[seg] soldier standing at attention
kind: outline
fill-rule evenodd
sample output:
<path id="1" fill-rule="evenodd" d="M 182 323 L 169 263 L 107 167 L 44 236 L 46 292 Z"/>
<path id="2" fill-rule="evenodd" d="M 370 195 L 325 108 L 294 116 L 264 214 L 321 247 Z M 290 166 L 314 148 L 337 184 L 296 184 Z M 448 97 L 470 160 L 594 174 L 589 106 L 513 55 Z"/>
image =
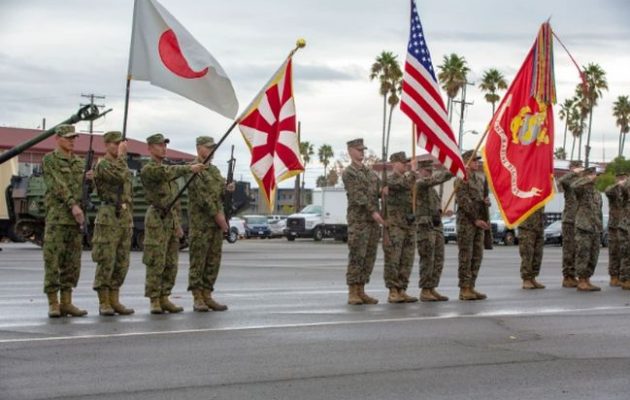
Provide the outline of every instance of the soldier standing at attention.
<path id="1" fill-rule="evenodd" d="M 221 259 L 222 246 L 224 235 L 229 229 L 224 213 L 222 198 L 225 190 L 234 191 L 234 182 L 227 186 L 217 167 L 208 163 L 208 168 L 198 173 L 189 186 L 189 216 L 190 226 L 189 231 L 190 243 L 189 252 L 190 262 L 188 290 L 193 293 L 193 310 L 199 312 L 227 310 L 227 306 L 217 302 L 211 297 L 219 271 Z M 215 146 L 213 138 L 206 136 L 201 136 L 196 139 L 197 158 L 192 163 L 203 163 Z"/>
<path id="2" fill-rule="evenodd" d="M 621 261 L 622 256 L 621 251 L 622 242 L 621 244 L 619 225 L 624 211 L 625 194 L 622 185 L 628 177 L 627 172 L 618 172 L 616 175 L 616 183 L 606 188 L 605 193 L 609 201 L 608 239 L 609 257 L 609 264 L 610 286 L 615 287 L 621 286 L 619 278 Z"/>
<path id="3" fill-rule="evenodd" d="M 484 178 L 478 176 L 480 168 L 479 158 L 473 149 L 462 154 L 463 160 L 467 165 L 467 180 L 457 178 L 454 185 L 456 202 L 458 207 L 456 221 L 457 226 L 458 262 L 458 271 L 460 292 L 459 299 L 464 301 L 473 300 L 484 300 L 488 296 L 475 290 L 475 286 L 483 256 L 484 244 L 484 231 L 491 228 L 484 219 L 485 212 L 484 208 L 488 205 L 489 199 L 484 196 Z"/>
<path id="4" fill-rule="evenodd" d="M 532 213 L 518 228 L 519 234 L 519 251 L 521 259 L 521 263 L 520 272 L 522 280 L 522 289 L 543 289 L 546 287 L 535 279 L 539 275 L 543 257 L 544 235 L 544 206 Z"/>
<path id="5" fill-rule="evenodd" d="M 100 203 L 96 218 L 92 243 L 92 260 L 97 263 L 93 288 L 98 293 L 99 303 L 99 314 L 109 316 L 117 314 L 128 315 L 135 313 L 133 309 L 125 307 L 119 300 L 119 291 L 126 277 L 128 271 L 133 227 L 132 210 L 132 187 L 131 174 L 126 164 L 127 144 L 123 141 L 121 132 L 111 131 L 103 135 L 106 153 L 97 163 L 94 169 L 94 179 Z"/>
<path id="6" fill-rule="evenodd" d="M 180 223 L 179 207 L 175 206 L 168 210 L 165 209 L 175 197 L 178 191 L 177 178 L 191 172 L 196 173 L 200 172 L 206 168 L 204 164 L 180 165 L 164 165 L 162 162 L 166 155 L 166 145 L 170 142 L 160 133 L 147 137 L 148 149 L 152 158 L 142 169 L 140 175 L 149 207 L 145 216 L 145 232 L 143 262 L 146 266 L 145 296 L 150 298 L 150 313 L 155 314 L 160 314 L 164 312 L 175 313 L 183 311 L 183 308 L 172 303 L 169 298 L 176 279 L 178 265 L 179 241 L 184 233 Z"/>
<path id="7" fill-rule="evenodd" d="M 444 262 L 444 238 L 441 217 L 441 198 L 434 187 L 452 178 L 452 174 L 445 170 L 432 174 L 433 160 L 426 160 L 418 163 L 420 176 L 416 183 L 417 190 L 416 205 L 416 221 L 417 225 L 416 236 L 416 242 L 419 259 L 420 280 L 418 285 L 421 289 L 420 301 L 447 301 L 448 297 L 444 296 L 437 292 L 436 288 L 439 284 Z"/>
<path id="8" fill-rule="evenodd" d="M 620 219 L 618 225 L 618 231 L 620 246 L 619 250 L 621 257 L 619 273 L 619 279 L 621 288 L 625 290 L 630 290 L 630 179 L 625 178 L 618 184 L 622 187 L 623 201 L 623 206 Z"/>
<path id="9" fill-rule="evenodd" d="M 348 245 L 349 252 L 346 279 L 349 289 L 348 304 L 354 305 L 367 304 L 377 304 L 378 300 L 367 295 L 363 289 L 369 281 L 375 263 L 380 233 L 380 225 L 386 225 L 379 212 L 379 197 L 381 189 L 378 176 L 369 168 L 363 164 L 365 147 L 362 139 L 355 139 L 347 142 L 347 148 L 352 163 L 343 171 L 342 178 L 347 196 Z"/>
<path id="10" fill-rule="evenodd" d="M 564 209 L 562 215 L 562 270 L 563 278 L 562 287 L 569 288 L 576 288 L 578 283 L 576 279 L 575 262 L 576 245 L 575 244 L 575 214 L 577 210 L 577 201 L 573 190 L 571 184 L 577 179 L 579 174 L 583 169 L 580 161 L 571 161 L 570 166 L 570 172 L 558 179 L 557 183 L 564 193 Z"/>
<path id="11" fill-rule="evenodd" d="M 383 243 L 383 248 L 385 255 L 384 275 L 385 285 L 389 290 L 388 303 L 418 302 L 417 298 L 406 294 L 414 259 L 416 234 L 415 216 L 413 212 L 411 200 L 411 192 L 416 180 L 416 171 L 407 171 L 408 160 L 404 152 L 396 152 L 389 157 L 393 168 L 393 173 L 388 177 L 387 188 L 388 193 L 386 199 L 388 215 L 386 220 L 388 229 L 389 241 Z"/>
<path id="12" fill-rule="evenodd" d="M 595 181 L 597 176 L 595 167 L 591 167 L 584 170 L 580 177 L 571 184 L 571 186 L 575 193 L 578 205 L 575 217 L 576 271 L 578 278 L 577 291 L 598 291 L 602 289 L 590 283 L 590 279 L 594 272 L 597 264 L 601 242 L 602 224 L 602 200 L 600 194 L 595 186 Z"/>
<path id="13" fill-rule="evenodd" d="M 82 227 L 86 218 L 81 206 L 84 165 L 85 161 L 73 154 L 75 139 L 78 135 L 73 125 L 60 125 L 55 128 L 56 149 L 43 157 L 42 165 L 44 180 L 46 186 L 45 201 L 46 214 L 43 253 L 45 266 L 44 291 L 47 295 L 49 306 L 48 316 L 52 318 L 63 316 L 83 316 L 88 313 L 72 304 L 72 291 L 77 285 L 80 273 L 82 246 Z M 89 180 L 92 176 L 92 171 L 85 174 Z M 61 295 L 61 305 L 58 296 L 59 291 Z"/>

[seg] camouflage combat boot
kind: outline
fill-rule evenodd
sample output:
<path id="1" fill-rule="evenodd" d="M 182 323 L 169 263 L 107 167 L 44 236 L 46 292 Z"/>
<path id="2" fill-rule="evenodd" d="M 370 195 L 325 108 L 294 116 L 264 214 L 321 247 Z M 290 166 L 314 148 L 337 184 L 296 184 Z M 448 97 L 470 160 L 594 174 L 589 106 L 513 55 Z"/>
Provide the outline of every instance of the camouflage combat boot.
<path id="1" fill-rule="evenodd" d="M 403 298 L 405 303 L 413 303 L 418 301 L 418 298 L 411 296 L 410 296 L 407 294 L 405 289 L 399 289 L 399 296 Z"/>
<path id="2" fill-rule="evenodd" d="M 110 304 L 113 309 L 117 314 L 122 315 L 131 315 L 136 311 L 132 308 L 128 308 L 122 304 L 119 300 L 119 289 L 110 289 L 109 294 Z"/>
<path id="3" fill-rule="evenodd" d="M 522 289 L 529 290 L 536 289 L 536 287 L 532 280 L 530 279 L 523 279 L 522 285 Z"/>
<path id="4" fill-rule="evenodd" d="M 212 291 L 209 289 L 204 289 L 202 293 L 203 293 L 203 298 L 208 308 L 214 311 L 225 311 L 229 308 L 227 306 L 219 303 L 215 301 L 212 297 Z"/>
<path id="5" fill-rule="evenodd" d="M 405 298 L 401 296 L 398 289 L 396 288 L 390 288 L 389 291 L 388 299 L 388 303 L 401 303 L 405 302 Z"/>
<path id="6" fill-rule="evenodd" d="M 48 302 L 49 306 L 48 313 L 49 318 L 57 318 L 61 316 L 60 307 L 58 296 L 58 292 L 56 291 L 54 292 L 48 292 L 47 294 Z"/>
<path id="7" fill-rule="evenodd" d="M 363 301 L 359 295 L 359 285 L 355 284 L 351 285 L 349 285 L 348 304 L 351 305 L 359 305 L 363 304 Z"/>
<path id="8" fill-rule="evenodd" d="M 476 295 L 478 300 L 483 300 L 487 299 L 487 295 L 483 293 L 476 290 L 474 286 L 472 288 L 471 286 L 471 291 Z"/>
<path id="9" fill-rule="evenodd" d="M 109 302 L 109 288 L 101 288 L 97 290 L 99 302 L 99 315 L 106 316 L 111 316 L 115 315 L 114 309 L 111 306 Z"/>
<path id="10" fill-rule="evenodd" d="M 476 294 L 474 293 L 470 287 L 460 287 L 459 299 L 463 301 L 468 301 L 477 300 L 478 298 Z"/>
<path id="11" fill-rule="evenodd" d="M 210 310 L 209 309 L 204 300 L 203 294 L 202 293 L 200 289 L 194 289 L 192 290 L 193 300 L 193 311 L 198 312 L 207 312 Z"/>
<path id="12" fill-rule="evenodd" d="M 563 279 L 562 283 L 562 287 L 567 288 L 575 288 L 578 286 L 578 282 L 575 277 L 569 276 L 565 276 Z"/>
<path id="13" fill-rule="evenodd" d="M 612 287 L 620 287 L 621 285 L 621 283 L 618 276 L 611 276 L 610 279 L 610 284 L 608 284 Z"/>
<path id="14" fill-rule="evenodd" d="M 589 279 L 587 278 L 579 278 L 579 281 L 577 287 L 577 291 L 582 291 L 586 292 L 599 291 L 602 289 L 598 287 L 591 284 Z"/>
<path id="15" fill-rule="evenodd" d="M 364 304 L 376 304 L 378 303 L 378 299 L 372 297 L 366 294 L 364 288 L 365 284 L 360 284 L 356 285 L 358 288 L 358 295 Z"/>
<path id="16" fill-rule="evenodd" d="M 72 290 L 61 290 L 61 297 L 60 312 L 62 316 L 69 316 L 78 317 L 87 315 L 87 311 L 78 308 L 72 304 Z"/>
<path id="17" fill-rule="evenodd" d="M 150 298 L 150 313 L 153 314 L 163 314 L 164 312 L 161 305 L 160 298 L 158 297 L 152 297 L 154 298 Z"/>
<path id="18" fill-rule="evenodd" d="M 430 289 L 433 295 L 439 300 L 436 301 L 447 301 L 450 299 L 446 296 L 442 295 L 434 288 Z"/>
<path id="19" fill-rule="evenodd" d="M 420 301 L 425 302 L 432 302 L 439 301 L 437 297 L 433 293 L 432 289 L 428 288 L 422 288 L 420 294 Z"/>
<path id="20" fill-rule="evenodd" d="M 546 286 L 537 281 L 535 278 L 532 278 L 531 282 L 532 282 L 536 290 L 537 289 L 545 289 L 546 287 Z"/>
<path id="21" fill-rule="evenodd" d="M 160 299 L 161 310 L 171 313 L 178 313 L 183 311 L 183 307 L 179 306 L 176 305 L 169 300 L 168 296 L 161 296 Z"/>

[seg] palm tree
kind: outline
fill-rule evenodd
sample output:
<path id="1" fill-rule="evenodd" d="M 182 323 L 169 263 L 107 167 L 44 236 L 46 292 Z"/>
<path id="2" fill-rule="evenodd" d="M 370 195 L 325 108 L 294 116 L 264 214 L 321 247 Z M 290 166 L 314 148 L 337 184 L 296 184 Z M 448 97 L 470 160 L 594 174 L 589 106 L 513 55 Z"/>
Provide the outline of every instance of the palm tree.
<path id="1" fill-rule="evenodd" d="M 452 103 L 459 91 L 467 82 L 467 74 L 470 70 L 464 57 L 461 57 L 454 53 L 449 56 L 444 56 L 442 65 L 438 66 L 439 70 L 438 77 L 442 85 L 442 87 L 446 92 L 448 100 L 447 103 L 447 112 L 449 116 L 449 122 L 452 122 Z"/>
<path id="2" fill-rule="evenodd" d="M 590 143 L 592 124 L 593 110 L 596 105 L 598 100 L 602 97 L 602 90 L 608 90 L 605 71 L 597 64 L 593 63 L 589 63 L 584 69 L 585 78 L 588 86 L 585 89 L 583 84 L 580 84 L 581 90 L 586 101 L 585 109 L 588 113 L 589 118 L 588 127 L 587 142 L 585 150 L 585 166 L 588 167 L 589 163 Z"/>
<path id="3" fill-rule="evenodd" d="M 303 162 L 304 170 L 303 174 L 305 173 L 306 165 L 310 162 L 312 154 L 314 156 L 314 151 L 313 144 L 307 141 L 299 143 L 300 150 L 300 154 Z M 294 207 L 297 213 L 301 208 L 301 204 L 300 181 L 300 174 L 296 175 L 294 193 Z M 304 186 L 304 180 L 302 180 L 302 189 Z"/>
<path id="4" fill-rule="evenodd" d="M 568 127 L 568 119 L 571 109 L 576 101 L 575 98 L 568 98 L 570 99 L 565 99 L 564 103 L 560 107 L 559 115 L 560 119 L 565 121 L 565 128 L 564 133 L 563 144 L 562 148 L 566 150 L 566 143 Z"/>
<path id="5" fill-rule="evenodd" d="M 319 160 L 324 166 L 324 179 L 326 179 L 327 173 L 326 175 L 327 169 L 327 167 L 330 162 L 330 160 L 334 157 L 334 153 L 332 147 L 329 145 L 325 144 L 319 147 L 318 154 Z"/>
<path id="6" fill-rule="evenodd" d="M 616 125 L 620 127 L 619 142 L 619 147 L 618 156 L 622 156 L 625 144 L 626 135 L 630 130 L 630 103 L 629 96 L 619 96 L 616 102 L 613 103 L 613 115 L 616 119 Z"/>
<path id="7" fill-rule="evenodd" d="M 581 144 L 581 140 L 582 134 L 584 130 L 584 120 L 580 107 L 574 106 L 571 110 L 567 120 L 568 129 L 572 134 L 573 137 L 571 155 L 571 160 L 574 160 L 574 153 L 576 141 L 576 138 L 579 138 L 580 144 L 578 147 L 578 160 L 581 160 L 581 154 L 579 150 Z"/>
<path id="8" fill-rule="evenodd" d="M 492 104 L 492 117 L 495 113 L 495 103 L 499 101 L 500 97 L 497 93 L 498 90 L 507 90 L 507 83 L 504 76 L 497 69 L 491 68 L 484 72 L 481 83 L 480 83 L 479 87 L 482 91 L 487 92 L 484 97 L 488 102 Z"/>
<path id="9" fill-rule="evenodd" d="M 399 103 L 399 95 L 401 91 L 402 73 L 397 57 L 391 52 L 383 51 L 376 59 L 375 63 L 372 65 L 370 73 L 370 80 L 378 79 L 380 84 L 379 91 L 380 95 L 383 96 L 383 121 L 382 144 L 382 148 L 383 160 L 387 157 L 388 146 L 389 142 L 389 134 L 391 127 L 391 117 L 394 107 Z M 387 116 L 387 105 L 390 104 L 389 113 L 389 119 Z"/>

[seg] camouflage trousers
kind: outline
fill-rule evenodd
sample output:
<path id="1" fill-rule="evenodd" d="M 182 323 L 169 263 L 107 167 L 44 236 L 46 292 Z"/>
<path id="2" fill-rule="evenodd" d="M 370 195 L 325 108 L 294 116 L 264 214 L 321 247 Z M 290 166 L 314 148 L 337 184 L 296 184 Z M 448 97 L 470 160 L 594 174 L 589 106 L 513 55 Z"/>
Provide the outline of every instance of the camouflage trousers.
<path id="1" fill-rule="evenodd" d="M 618 236 L 620 244 L 620 249 L 621 259 L 619 267 L 619 279 L 622 281 L 630 281 L 630 232 L 623 229 L 618 229 Z"/>
<path id="2" fill-rule="evenodd" d="M 44 237 L 43 252 L 45 272 L 43 293 L 55 292 L 61 290 L 70 290 L 77 286 L 80 274 L 82 246 L 82 234 L 80 228 L 76 225 L 62 225 L 46 224 Z"/>
<path id="3" fill-rule="evenodd" d="M 608 239 L 609 261 L 609 275 L 618 277 L 620 274 L 622 258 L 622 246 L 627 246 L 626 242 L 621 242 L 622 236 L 622 231 L 618 228 L 612 228 L 608 227 Z"/>
<path id="4" fill-rule="evenodd" d="M 364 284 L 368 284 L 375 264 L 380 234 L 380 226 L 375 222 L 371 221 L 369 222 L 354 222 L 348 225 L 348 249 L 349 251 L 346 278 L 347 285 Z"/>
<path id="5" fill-rule="evenodd" d="M 601 235 L 597 232 L 590 232 L 575 228 L 576 261 L 575 266 L 577 277 L 582 278 L 590 278 L 594 273 L 597 264 L 600 248 Z"/>
<path id="6" fill-rule="evenodd" d="M 213 227 L 204 231 L 190 230 L 190 237 L 189 257 L 190 261 L 188 290 L 201 289 L 207 289 L 214 290 L 214 286 L 219 272 L 221 260 L 223 239 L 223 233 L 219 228 Z"/>
<path id="7" fill-rule="evenodd" d="M 145 232 L 143 262 L 146 266 L 145 291 L 145 297 L 151 298 L 170 295 L 171 291 L 175 284 L 178 268 L 179 240 L 176 235 L 173 219 L 168 217 L 158 224 L 145 225 Z"/>
<path id="8" fill-rule="evenodd" d="M 420 274 L 419 287 L 422 288 L 432 289 L 438 287 L 444 264 L 444 238 L 442 230 L 434 228 L 432 225 L 419 225 L 416 234 L 416 243 L 419 259 L 419 272 Z"/>
<path id="9" fill-rule="evenodd" d="M 395 225 L 388 226 L 389 244 L 387 245 L 383 244 L 383 248 L 385 257 L 384 272 L 384 276 L 385 286 L 388 288 L 407 289 L 415 255 L 415 251 L 414 247 L 416 239 L 415 228 L 409 226 L 403 227 Z"/>
<path id="10" fill-rule="evenodd" d="M 484 244 L 484 231 L 465 219 L 458 219 L 457 224 L 458 264 L 458 268 L 459 288 L 475 286 L 483 256 Z"/>
<path id="11" fill-rule="evenodd" d="M 519 244 L 519 251 L 521 259 L 520 273 L 522 280 L 527 280 L 535 278 L 539 275 L 543 257 L 544 235 L 544 231 L 540 230 L 520 229 L 518 238 Z"/>
<path id="12" fill-rule="evenodd" d="M 564 277 L 576 277 L 576 272 L 575 260 L 576 254 L 575 227 L 573 222 L 562 222 L 562 273 Z"/>
<path id="13" fill-rule="evenodd" d="M 119 289 L 124 282 L 129 268 L 129 260 L 131 247 L 132 233 L 132 228 L 121 225 L 110 225 L 96 224 L 94 228 L 94 233 L 92 243 L 92 260 L 97 263 L 93 287 L 94 291 L 102 288 Z"/>

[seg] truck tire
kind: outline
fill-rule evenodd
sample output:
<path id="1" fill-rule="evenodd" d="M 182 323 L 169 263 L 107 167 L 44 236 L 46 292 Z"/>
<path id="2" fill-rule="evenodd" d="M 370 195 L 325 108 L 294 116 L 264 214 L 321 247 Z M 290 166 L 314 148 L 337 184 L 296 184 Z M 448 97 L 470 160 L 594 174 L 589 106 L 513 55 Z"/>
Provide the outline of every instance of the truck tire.
<path id="1" fill-rule="evenodd" d="M 324 235 L 324 233 L 322 229 L 318 227 L 314 229 L 313 236 L 314 241 L 320 241 L 323 239 Z"/>
<path id="2" fill-rule="evenodd" d="M 506 232 L 503 242 L 504 241 L 505 246 L 511 246 L 516 244 L 516 237 L 514 233 L 515 232 L 510 231 Z"/>
<path id="3" fill-rule="evenodd" d="M 296 238 L 293 236 L 287 236 L 287 240 L 291 242 L 295 241 Z"/>

